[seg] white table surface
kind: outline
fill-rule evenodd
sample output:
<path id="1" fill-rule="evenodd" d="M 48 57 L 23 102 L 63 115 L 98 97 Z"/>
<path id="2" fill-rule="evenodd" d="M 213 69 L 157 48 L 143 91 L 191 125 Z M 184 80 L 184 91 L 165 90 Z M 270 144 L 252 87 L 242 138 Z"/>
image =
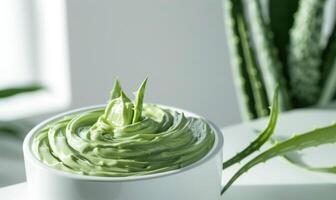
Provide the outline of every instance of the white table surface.
<path id="1" fill-rule="evenodd" d="M 327 200 L 335 199 L 336 193 L 336 175 L 309 172 L 298 168 L 290 164 L 281 158 L 276 158 L 266 163 L 257 166 L 244 175 L 224 194 L 223 198 L 227 200 L 239 200 L 247 199 L 251 200 L 255 199 L 262 200 L 281 200 L 285 199 L 290 200 Z M 279 119 L 276 131 L 277 136 L 287 137 L 294 133 L 300 133 L 316 127 L 327 125 L 336 120 L 336 111 L 323 110 L 302 110 L 282 114 Z M 0 186 L 16 183 L 24 180 L 24 169 L 22 161 L 21 148 L 12 148 L 19 145 L 12 141 L 9 146 L 10 138 L 5 140 L 6 148 L 11 150 L 3 151 L 2 141 L 0 139 Z M 264 119 L 223 128 L 224 140 L 224 159 L 227 159 L 247 145 L 255 136 L 254 129 L 262 129 L 266 124 L 265 119 Z M 336 145 L 327 145 L 320 148 L 307 150 L 303 152 L 305 156 L 304 160 L 314 165 L 320 165 L 327 166 L 336 164 Z M 27 199 L 26 183 L 22 183 L 0 189 L 0 200 L 20 200 Z M 223 178 L 224 182 L 240 167 L 237 165 L 224 171 Z M 267 144 L 262 149 L 268 148 L 271 144 Z"/>
<path id="2" fill-rule="evenodd" d="M 245 185 L 238 185 L 234 186 L 226 193 L 222 196 L 221 200 L 274 200 L 335 200 L 335 185 L 322 185 L 318 184 L 316 185 L 297 185 L 294 187 L 290 185 L 283 185 L 279 186 L 273 185 L 266 186 L 262 185 L 249 186 Z M 26 187 L 26 183 L 21 183 L 14 185 L 5 187 L 0 190 L 0 200 L 32 200 L 29 199 Z"/>

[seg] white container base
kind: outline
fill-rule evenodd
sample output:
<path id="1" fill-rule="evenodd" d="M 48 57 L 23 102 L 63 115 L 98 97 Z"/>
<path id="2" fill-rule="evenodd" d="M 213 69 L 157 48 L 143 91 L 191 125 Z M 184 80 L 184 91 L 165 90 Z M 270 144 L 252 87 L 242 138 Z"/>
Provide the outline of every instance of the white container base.
<path id="1" fill-rule="evenodd" d="M 33 156 L 30 146 L 35 133 L 43 126 L 66 115 L 96 109 L 104 106 L 96 106 L 67 112 L 45 121 L 38 125 L 28 133 L 23 146 L 28 187 L 28 193 L 31 199 L 38 200 L 133 200 L 205 200 L 217 200 L 220 198 L 221 182 L 221 174 L 223 137 L 219 129 L 210 122 L 215 131 L 215 142 L 213 148 L 205 157 L 191 165 L 177 170 L 143 176 L 121 177 L 99 177 L 79 175 L 68 173 L 51 168 L 43 164 Z M 192 116 L 201 117 L 196 114 L 172 107 L 167 108 L 183 112 L 188 116 Z"/>

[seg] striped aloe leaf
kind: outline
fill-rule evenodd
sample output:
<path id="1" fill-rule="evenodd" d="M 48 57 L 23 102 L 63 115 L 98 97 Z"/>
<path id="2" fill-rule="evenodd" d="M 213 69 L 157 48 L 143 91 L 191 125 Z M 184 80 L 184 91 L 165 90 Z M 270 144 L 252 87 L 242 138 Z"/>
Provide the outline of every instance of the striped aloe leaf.
<path id="1" fill-rule="evenodd" d="M 298 6 L 299 0 L 270 0 L 268 1 L 269 19 L 270 29 L 273 34 L 273 38 L 274 44 L 278 51 L 279 59 L 283 66 L 283 73 L 286 80 L 288 80 L 288 65 L 287 60 L 288 52 L 289 36 L 289 32 L 293 24 L 294 20 L 294 15 L 297 10 Z"/>
<path id="2" fill-rule="evenodd" d="M 259 70 L 256 63 L 254 53 L 251 47 L 250 39 L 247 32 L 247 28 L 242 0 L 226 0 L 224 5 L 225 9 L 224 14 L 226 25 L 228 44 L 231 57 L 231 65 L 235 78 L 237 87 L 239 92 L 238 96 L 244 119 L 251 119 L 267 115 L 268 113 L 267 105 L 268 105 Z"/>
<path id="3" fill-rule="evenodd" d="M 262 10 L 261 5 L 259 0 L 252 0 L 248 2 L 248 8 L 250 16 L 251 21 L 250 28 L 255 40 L 254 44 L 257 54 L 258 61 L 261 71 L 262 77 L 265 83 L 265 87 L 267 92 L 268 100 L 271 101 L 272 99 L 272 95 L 278 84 L 279 86 L 280 110 L 287 110 L 291 108 L 291 103 L 287 87 L 287 83 L 283 73 L 283 68 L 282 64 L 279 60 L 277 50 L 274 45 L 272 32 L 270 30 L 270 26 L 265 21 L 262 14 Z"/>
<path id="4" fill-rule="evenodd" d="M 320 94 L 320 90 L 321 72 L 320 68 L 322 51 L 320 44 L 323 19 L 324 6 L 326 1 L 324 0 L 305 0 L 299 2 L 299 8 L 296 14 L 294 24 L 290 34 L 289 57 L 289 67 L 290 84 L 294 103 L 296 107 L 302 107 L 312 105 L 316 103 Z"/>
<path id="5" fill-rule="evenodd" d="M 336 94 L 336 24 L 330 36 L 326 47 L 323 52 L 322 57 L 322 87 L 322 91 L 318 103 L 323 106 L 331 102 L 335 96 Z"/>

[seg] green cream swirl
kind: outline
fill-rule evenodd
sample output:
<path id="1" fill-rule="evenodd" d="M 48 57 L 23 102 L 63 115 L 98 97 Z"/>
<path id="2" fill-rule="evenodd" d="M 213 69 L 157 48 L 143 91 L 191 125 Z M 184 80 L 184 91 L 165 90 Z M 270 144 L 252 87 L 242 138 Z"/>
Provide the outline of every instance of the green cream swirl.
<path id="1" fill-rule="evenodd" d="M 202 118 L 187 117 L 182 113 L 151 104 L 143 104 L 144 91 L 146 84 L 146 79 L 138 90 L 134 104 L 123 92 L 117 80 L 106 108 L 93 110 L 67 116 L 42 128 L 34 137 L 31 150 L 38 159 L 47 165 L 60 170 L 80 174 L 96 176 L 112 176 L 116 177 L 152 174 L 181 168 L 199 160 L 207 154 L 213 146 L 215 138 L 213 130 Z"/>

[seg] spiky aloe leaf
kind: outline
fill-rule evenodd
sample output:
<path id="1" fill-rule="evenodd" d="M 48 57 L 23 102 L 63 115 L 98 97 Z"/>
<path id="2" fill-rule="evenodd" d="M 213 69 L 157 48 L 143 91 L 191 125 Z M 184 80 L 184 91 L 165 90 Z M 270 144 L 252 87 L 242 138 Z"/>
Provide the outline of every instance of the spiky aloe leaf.
<path id="1" fill-rule="evenodd" d="M 292 164 L 296 166 L 304 169 L 310 171 L 317 172 L 328 173 L 335 174 L 336 172 L 336 166 L 324 167 L 314 167 L 307 164 L 303 162 L 291 157 L 291 155 L 283 155 L 284 159 L 285 159 Z"/>
<path id="2" fill-rule="evenodd" d="M 252 0 L 248 2 L 248 8 L 250 16 L 250 29 L 253 35 L 255 40 L 254 44 L 257 54 L 256 54 L 261 71 L 262 77 L 264 81 L 267 95 L 270 102 L 272 99 L 272 95 L 278 84 L 279 86 L 280 110 L 287 110 L 291 108 L 290 98 L 288 92 L 286 79 L 284 77 L 283 72 L 283 68 L 282 64 L 279 60 L 277 50 L 274 45 L 273 40 L 273 36 L 268 23 L 266 23 L 262 15 L 262 10 L 261 5 L 259 0 Z"/>
<path id="3" fill-rule="evenodd" d="M 289 66 L 290 84 L 294 103 L 296 107 L 308 106 L 316 103 L 320 92 L 321 71 L 320 69 L 322 49 L 320 45 L 324 10 L 325 0 L 305 0 L 300 2 L 298 12 L 296 13 L 293 27 L 290 33 L 289 58 Z"/>
<path id="4" fill-rule="evenodd" d="M 260 116 L 264 116 L 268 114 L 267 105 L 267 100 L 265 97 L 265 93 L 259 71 L 256 65 L 254 53 L 252 51 L 251 45 L 248 37 L 244 12 L 243 4 L 241 0 L 226 0 L 224 6 L 227 11 L 224 12 L 227 32 L 228 44 L 231 56 L 231 64 L 237 87 L 240 92 L 237 94 L 244 119 L 252 119 Z"/>
<path id="5" fill-rule="evenodd" d="M 284 159 L 295 166 L 309 171 L 327 173 L 336 173 L 336 166 L 322 167 L 315 167 L 310 165 L 306 163 L 301 159 L 301 154 L 300 156 L 299 152 L 291 152 L 282 156 Z M 286 139 L 281 138 L 273 139 L 275 138 L 270 138 L 269 140 L 273 145 L 285 140 Z"/>
<path id="6" fill-rule="evenodd" d="M 227 41 L 230 55 L 231 66 L 234 77 L 235 84 L 237 89 L 237 95 L 239 103 L 239 107 L 243 118 L 245 120 L 256 118 L 256 112 L 254 106 L 254 101 L 252 97 L 252 90 L 247 77 L 247 73 L 245 67 L 245 60 L 243 60 L 242 51 L 243 53 L 241 42 L 239 35 L 236 15 L 243 13 L 241 2 L 236 3 L 232 0 L 228 0 L 223 2 L 224 10 L 224 18 Z"/>
<path id="7" fill-rule="evenodd" d="M 302 150 L 311 147 L 315 147 L 321 145 L 335 143 L 336 141 L 336 123 L 332 124 L 332 125 L 321 128 L 316 129 L 299 135 L 295 135 L 291 138 L 282 142 L 277 143 L 270 148 L 248 162 L 238 170 L 223 188 L 222 193 L 224 193 L 233 183 L 238 178 L 243 174 L 256 165 L 267 161 L 275 157 L 284 155 L 290 152 Z"/>
<path id="8" fill-rule="evenodd" d="M 252 142 L 243 150 L 239 153 L 234 156 L 230 159 L 223 163 L 223 170 L 241 161 L 248 156 L 261 148 L 261 146 L 267 142 L 270 138 L 274 131 L 276 124 L 278 113 L 278 89 L 277 89 L 274 94 L 273 101 L 271 108 L 271 112 L 268 124 L 266 128 L 261 132 L 260 133 L 256 139 Z"/>
<path id="9" fill-rule="evenodd" d="M 146 86 L 146 85 L 148 78 L 146 78 L 141 85 L 136 94 L 136 96 L 134 104 L 134 113 L 132 121 L 132 123 L 135 123 L 141 120 L 141 117 L 143 105 L 144 94 Z"/>
<path id="10" fill-rule="evenodd" d="M 115 99 L 121 96 L 122 90 L 119 80 L 115 80 L 114 86 L 111 92 L 110 99 L 111 100 Z"/>
<path id="11" fill-rule="evenodd" d="M 282 156 L 287 161 L 295 166 L 299 167 L 306 170 L 315 172 L 330 173 L 335 174 L 336 172 L 336 166 L 322 167 L 318 167 L 312 166 L 306 163 L 300 159 L 299 160 L 300 155 L 296 152 L 291 152 L 293 153 L 286 154 Z"/>
<path id="12" fill-rule="evenodd" d="M 326 47 L 323 52 L 322 57 L 322 87 L 322 91 L 319 99 L 318 104 L 323 106 L 329 103 L 333 98 L 335 94 L 336 96 L 336 26 L 335 24 L 332 32 L 330 36 Z"/>
<path id="13" fill-rule="evenodd" d="M 243 55 L 246 62 L 246 69 L 252 90 L 252 92 L 253 98 L 255 102 L 255 106 L 257 117 L 262 117 L 267 115 L 268 114 L 267 105 L 267 101 L 266 96 L 260 74 L 259 70 L 258 70 L 254 54 L 250 45 L 250 41 L 248 36 L 247 34 L 246 25 L 244 22 L 242 17 L 238 17 L 237 20 L 239 32 L 241 37 L 240 37 L 243 49 Z"/>
<path id="14" fill-rule="evenodd" d="M 112 100 L 118 98 L 122 95 L 123 95 L 127 102 L 130 102 L 131 101 L 122 90 L 121 85 L 118 79 L 116 79 L 114 85 L 114 86 L 110 94 L 110 99 L 108 100 Z"/>
<path id="15" fill-rule="evenodd" d="M 44 88 L 40 85 L 36 84 L 31 84 L 33 85 L 30 85 L 19 87 L 8 88 L 0 90 L 0 98 L 5 98 L 20 94 L 25 93 L 34 92 L 42 89 Z"/>
<path id="16" fill-rule="evenodd" d="M 288 52 L 289 36 L 289 32 L 293 24 L 294 20 L 294 13 L 297 11 L 299 0 L 268 0 L 269 20 L 270 28 L 273 34 L 273 38 L 274 44 L 278 51 L 278 55 L 279 59 L 283 66 L 283 74 L 286 80 L 289 80 L 288 71 L 288 65 L 287 60 Z"/>

